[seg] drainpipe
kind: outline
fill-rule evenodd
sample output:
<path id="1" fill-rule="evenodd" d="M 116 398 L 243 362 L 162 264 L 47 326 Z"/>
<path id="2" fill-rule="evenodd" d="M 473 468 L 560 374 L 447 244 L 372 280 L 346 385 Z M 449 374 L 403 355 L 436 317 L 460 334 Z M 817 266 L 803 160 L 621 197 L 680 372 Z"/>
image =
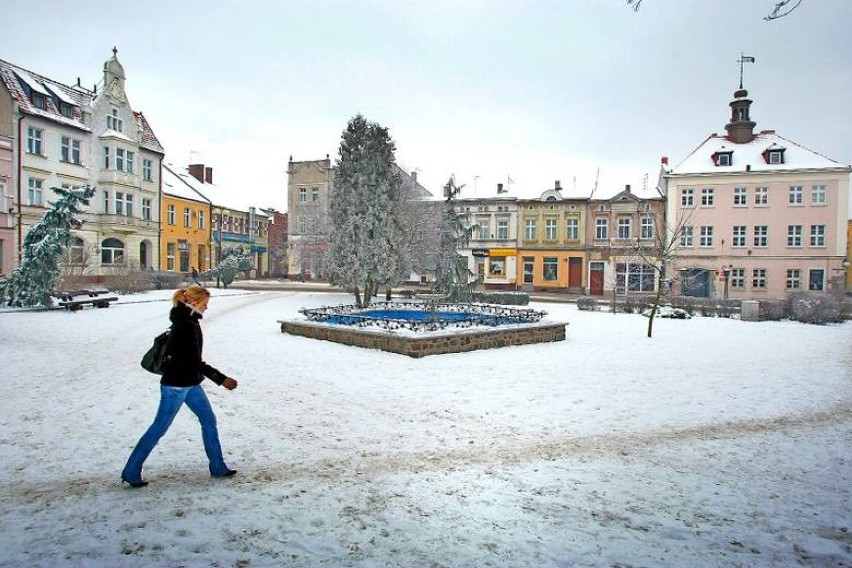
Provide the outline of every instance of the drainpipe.
<path id="1" fill-rule="evenodd" d="M 18 263 L 19 268 L 22 262 L 23 244 L 22 217 L 22 122 L 26 115 L 18 109 L 21 115 L 18 119 L 18 140 L 17 163 L 17 217 Z"/>

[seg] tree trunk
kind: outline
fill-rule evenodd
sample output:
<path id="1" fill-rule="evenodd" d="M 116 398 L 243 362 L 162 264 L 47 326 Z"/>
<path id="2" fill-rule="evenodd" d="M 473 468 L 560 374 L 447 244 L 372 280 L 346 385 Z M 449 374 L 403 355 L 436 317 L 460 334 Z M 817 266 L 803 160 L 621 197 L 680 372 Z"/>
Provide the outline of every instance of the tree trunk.
<path id="1" fill-rule="evenodd" d="M 653 322 L 660 305 L 663 283 L 664 285 L 662 274 L 658 279 L 657 291 L 655 296 L 655 300 L 649 317 L 647 333 L 647 337 L 650 338 L 652 337 Z"/>

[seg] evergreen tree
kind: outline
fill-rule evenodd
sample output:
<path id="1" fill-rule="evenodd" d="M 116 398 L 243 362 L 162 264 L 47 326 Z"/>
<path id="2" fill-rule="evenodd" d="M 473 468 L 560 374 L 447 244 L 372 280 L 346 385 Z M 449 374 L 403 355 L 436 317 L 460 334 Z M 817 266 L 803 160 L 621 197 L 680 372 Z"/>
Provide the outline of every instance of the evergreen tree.
<path id="1" fill-rule="evenodd" d="M 434 291 L 446 296 L 450 302 L 469 301 L 476 281 L 471 282 L 470 278 L 473 274 L 468 267 L 467 258 L 459 253 L 457 249 L 467 247 L 474 227 L 466 225 L 468 218 L 466 214 L 459 214 L 456 210 L 455 198 L 464 186 L 456 187 L 454 179 L 450 178 L 445 188 L 446 197 L 439 227 L 439 247 L 436 259 Z"/>
<path id="2" fill-rule="evenodd" d="M 250 254 L 246 252 L 242 246 L 228 247 L 222 251 L 222 259 L 216 266 L 202 275 L 205 279 L 210 278 L 217 278 L 217 287 L 219 282 L 226 288 L 232 283 L 239 272 L 247 273 L 255 268 L 253 260 Z"/>
<path id="3" fill-rule="evenodd" d="M 367 306 L 380 287 L 397 285 L 406 275 L 405 271 L 408 266 L 406 241 L 401 204 L 401 179 L 394 166 L 395 145 L 385 128 L 358 115 L 351 120 L 343 133 L 334 175 L 334 186 L 329 205 L 329 212 L 332 223 L 329 260 L 329 281 L 354 292 L 357 306 Z"/>
<path id="4" fill-rule="evenodd" d="M 89 202 L 94 193 L 94 188 L 87 185 L 79 188 L 67 189 L 55 187 L 50 188 L 60 197 L 54 202 L 49 202 L 50 209 L 45 213 L 40 221 L 28 230 L 23 243 L 23 255 L 21 265 L 6 279 L 0 279 L 0 294 L 7 305 L 19 307 L 50 306 L 52 302 L 51 297 L 60 278 L 60 262 L 71 241 L 71 230 L 80 228 L 83 222 L 76 217 Z"/>

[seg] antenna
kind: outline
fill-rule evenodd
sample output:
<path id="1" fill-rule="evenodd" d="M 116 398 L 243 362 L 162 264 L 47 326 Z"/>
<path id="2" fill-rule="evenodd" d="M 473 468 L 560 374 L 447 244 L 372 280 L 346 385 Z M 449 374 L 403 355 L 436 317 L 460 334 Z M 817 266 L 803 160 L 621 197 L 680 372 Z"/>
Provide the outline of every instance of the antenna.
<path id="1" fill-rule="evenodd" d="M 600 168 L 598 167 L 597 169 L 594 186 L 590 196 L 591 199 L 593 197 L 596 191 L 598 186 L 598 182 L 599 178 Z"/>

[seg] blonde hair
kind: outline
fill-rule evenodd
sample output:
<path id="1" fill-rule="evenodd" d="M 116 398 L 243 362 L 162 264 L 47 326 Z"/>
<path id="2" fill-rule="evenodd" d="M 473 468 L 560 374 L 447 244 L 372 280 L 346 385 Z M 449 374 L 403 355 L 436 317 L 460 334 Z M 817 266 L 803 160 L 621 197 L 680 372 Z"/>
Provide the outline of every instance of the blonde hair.
<path id="1" fill-rule="evenodd" d="M 210 292 L 204 286 L 194 284 L 183 288 L 178 289 L 173 296 L 173 305 L 176 306 L 180 303 L 189 304 L 195 303 L 202 300 L 210 297 Z"/>

